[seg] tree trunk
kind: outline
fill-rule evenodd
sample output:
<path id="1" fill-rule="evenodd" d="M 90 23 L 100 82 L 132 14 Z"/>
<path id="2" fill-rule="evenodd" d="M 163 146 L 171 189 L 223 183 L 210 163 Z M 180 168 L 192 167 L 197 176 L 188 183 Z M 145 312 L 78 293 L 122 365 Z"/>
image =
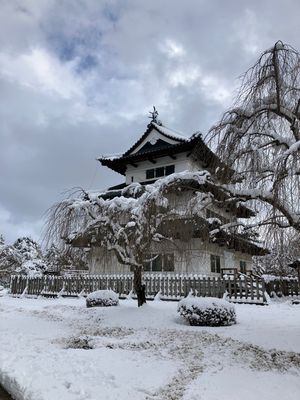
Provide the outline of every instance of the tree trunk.
<path id="1" fill-rule="evenodd" d="M 137 296 L 138 306 L 139 307 L 146 303 L 145 289 L 145 285 L 143 284 L 142 283 L 142 268 L 141 266 L 139 267 L 135 267 L 134 270 L 134 283 L 133 281 L 134 290 Z"/>

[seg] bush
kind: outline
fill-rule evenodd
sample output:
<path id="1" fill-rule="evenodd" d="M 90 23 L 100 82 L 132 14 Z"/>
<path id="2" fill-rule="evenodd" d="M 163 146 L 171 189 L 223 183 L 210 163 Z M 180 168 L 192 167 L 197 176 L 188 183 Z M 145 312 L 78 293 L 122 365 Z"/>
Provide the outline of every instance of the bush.
<path id="1" fill-rule="evenodd" d="M 89 294 L 86 299 L 86 306 L 89 307 L 101 306 L 99 307 L 117 306 L 119 303 L 119 298 L 118 294 L 111 290 L 99 290 Z"/>
<path id="2" fill-rule="evenodd" d="M 179 302 L 178 307 L 178 312 L 193 326 L 226 326 L 231 325 L 236 323 L 236 315 L 234 306 L 226 301 L 221 299 L 209 297 L 187 297 Z"/>

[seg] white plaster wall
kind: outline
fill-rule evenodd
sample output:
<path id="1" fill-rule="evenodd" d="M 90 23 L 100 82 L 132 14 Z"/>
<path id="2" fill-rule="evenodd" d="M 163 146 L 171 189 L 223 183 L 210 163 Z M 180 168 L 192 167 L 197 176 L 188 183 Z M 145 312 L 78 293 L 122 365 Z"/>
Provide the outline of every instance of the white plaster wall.
<path id="1" fill-rule="evenodd" d="M 221 269 L 225 267 L 224 257 L 224 253 L 223 249 L 217 245 L 210 243 L 204 242 L 200 239 L 196 238 L 191 240 L 191 243 L 187 244 L 190 246 L 190 252 L 186 251 L 186 254 L 183 253 L 183 255 L 180 260 L 180 257 L 176 257 L 176 260 L 180 261 L 175 264 L 176 272 L 181 273 L 190 273 L 201 274 L 211 276 L 219 276 L 220 274 L 211 272 L 210 258 L 211 254 L 218 255 L 220 256 L 220 263 Z"/>
<path id="2" fill-rule="evenodd" d="M 156 165 L 147 160 L 137 163 L 137 168 L 131 165 L 127 165 L 126 176 L 126 184 L 131 184 L 133 176 L 133 182 L 139 182 L 146 181 L 146 170 L 163 166 L 171 165 L 175 165 L 175 172 L 182 172 L 190 169 L 190 163 L 186 153 L 180 153 L 176 156 L 176 160 L 174 160 L 170 157 L 166 156 L 167 157 L 160 157 L 155 159 Z"/>
<path id="3" fill-rule="evenodd" d="M 211 254 L 220 255 L 221 268 L 239 268 L 239 262 L 242 260 L 247 262 L 247 270 L 252 270 L 252 260 L 251 256 L 243 253 L 231 251 L 227 249 L 211 243 L 204 242 L 200 239 L 196 238 L 186 243 L 176 241 L 175 243 L 168 246 L 164 245 L 163 252 L 174 252 L 175 269 L 174 273 L 189 273 L 200 274 L 210 276 L 219 276 L 219 273 L 211 273 L 210 258 Z M 89 265 L 89 270 L 91 274 L 121 274 L 130 272 L 130 268 L 119 263 L 114 253 L 105 253 L 98 248 L 92 248 L 90 252 L 88 261 Z M 157 245 L 150 250 L 153 252 L 159 252 Z"/>
<path id="4" fill-rule="evenodd" d="M 108 253 L 101 250 L 100 248 L 92 247 L 89 253 L 88 260 L 89 270 L 90 274 L 125 274 L 130 272 L 130 268 L 119 263 L 116 257 L 113 252 Z"/>
<path id="5" fill-rule="evenodd" d="M 235 252 L 234 256 L 235 258 L 235 264 L 239 271 L 240 261 L 245 261 L 246 263 L 246 267 L 247 271 L 252 271 L 253 267 L 253 263 L 251 255 L 240 252 Z"/>

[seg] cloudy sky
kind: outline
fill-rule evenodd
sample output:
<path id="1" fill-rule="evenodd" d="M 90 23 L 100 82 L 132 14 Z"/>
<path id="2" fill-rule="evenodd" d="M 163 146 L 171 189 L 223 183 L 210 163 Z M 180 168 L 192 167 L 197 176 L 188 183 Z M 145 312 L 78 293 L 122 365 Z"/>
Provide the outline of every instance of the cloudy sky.
<path id="1" fill-rule="evenodd" d="M 66 190 L 80 186 L 86 189 L 101 189 L 123 181 L 123 177 L 100 166 L 96 159 L 99 155 L 125 151 L 146 128 L 148 111 L 156 104 L 163 123 L 188 135 L 200 130 L 204 133 L 219 119 L 222 113 L 231 103 L 234 91 L 238 84 L 238 76 L 254 63 L 259 54 L 280 39 L 300 50 L 300 0 L 184 0 L 111 0 L 0 0 L 0 233 L 4 234 L 8 243 L 23 235 L 29 235 L 35 239 L 40 238 L 44 212 L 55 202 L 62 199 Z"/>

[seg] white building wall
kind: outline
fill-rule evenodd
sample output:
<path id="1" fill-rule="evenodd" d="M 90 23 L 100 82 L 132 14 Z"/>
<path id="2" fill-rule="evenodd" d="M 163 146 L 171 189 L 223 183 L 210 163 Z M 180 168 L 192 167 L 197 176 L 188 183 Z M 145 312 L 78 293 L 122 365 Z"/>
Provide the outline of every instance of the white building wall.
<path id="1" fill-rule="evenodd" d="M 164 157 L 160 157 L 155 159 L 156 163 L 155 164 L 148 160 L 143 161 L 138 163 L 136 163 L 137 167 L 130 165 L 127 166 L 126 175 L 126 184 L 130 184 L 132 182 L 141 182 L 146 181 L 146 170 L 170 165 L 175 165 L 175 172 L 182 172 L 186 170 L 191 170 L 191 165 L 190 161 L 187 156 L 187 153 L 181 153 L 177 155 L 175 160 L 168 156 Z"/>
<path id="2" fill-rule="evenodd" d="M 210 256 L 212 254 L 220 256 L 221 268 L 235 268 L 239 269 L 239 264 L 241 260 L 246 262 L 248 271 L 252 270 L 252 260 L 251 256 L 243 253 L 232 251 L 214 244 L 203 242 L 199 239 L 193 239 L 187 243 L 178 242 L 173 245 L 160 251 L 157 248 L 152 250 L 153 252 L 174 253 L 174 263 L 175 269 L 173 273 L 186 274 L 199 274 L 218 277 L 220 274 L 211 272 Z M 88 259 L 90 274 L 122 274 L 130 272 L 130 268 L 119 263 L 114 253 L 106 254 L 98 248 L 91 248 Z"/>
<path id="3" fill-rule="evenodd" d="M 102 249 L 95 247 L 91 247 L 87 260 L 88 258 L 89 274 L 125 274 L 130 272 L 130 268 L 119 263 L 116 257 L 113 252 L 108 253 L 103 251 Z"/>

